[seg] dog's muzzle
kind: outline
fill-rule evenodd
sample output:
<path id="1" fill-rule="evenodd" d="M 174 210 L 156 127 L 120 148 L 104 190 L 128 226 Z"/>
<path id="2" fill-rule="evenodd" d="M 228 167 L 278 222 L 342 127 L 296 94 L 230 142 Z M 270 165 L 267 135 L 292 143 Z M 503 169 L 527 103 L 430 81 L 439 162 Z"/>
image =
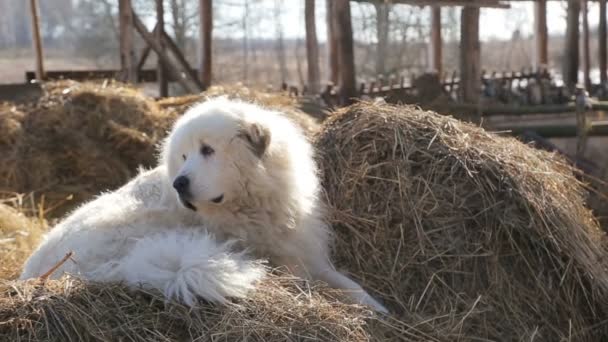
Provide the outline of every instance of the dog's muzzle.
<path id="1" fill-rule="evenodd" d="M 173 185 L 174 189 L 177 191 L 180 201 L 186 208 L 196 211 L 196 207 L 188 200 L 191 196 L 189 188 L 190 183 L 189 179 L 185 176 L 179 176 L 174 180 Z"/>

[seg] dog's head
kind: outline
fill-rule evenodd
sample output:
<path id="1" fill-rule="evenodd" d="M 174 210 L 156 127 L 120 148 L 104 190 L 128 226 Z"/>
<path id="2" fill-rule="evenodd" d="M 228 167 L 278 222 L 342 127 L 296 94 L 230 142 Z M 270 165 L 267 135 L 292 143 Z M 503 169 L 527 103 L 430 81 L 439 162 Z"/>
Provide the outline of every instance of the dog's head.
<path id="1" fill-rule="evenodd" d="M 268 126 L 255 118 L 264 118 L 265 110 L 259 107 L 241 102 L 228 100 L 224 98 L 216 98 L 197 105 L 188 110 L 175 124 L 164 145 L 162 158 L 167 168 L 170 182 L 180 202 L 184 207 L 204 213 L 209 213 L 240 199 L 250 190 L 252 183 L 257 183 L 264 188 L 271 182 L 266 170 L 266 164 L 272 139 L 271 132 Z"/>

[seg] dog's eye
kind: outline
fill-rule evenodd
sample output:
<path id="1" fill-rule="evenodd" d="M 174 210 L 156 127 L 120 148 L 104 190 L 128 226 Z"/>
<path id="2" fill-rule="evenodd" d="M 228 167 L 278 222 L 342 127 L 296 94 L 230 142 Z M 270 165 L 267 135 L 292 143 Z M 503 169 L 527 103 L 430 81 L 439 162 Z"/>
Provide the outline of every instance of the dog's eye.
<path id="1" fill-rule="evenodd" d="M 183 154 L 182 157 L 185 162 L 187 158 L 185 154 Z"/>
<path id="2" fill-rule="evenodd" d="M 206 157 L 212 155 L 214 152 L 213 148 L 210 147 L 210 146 L 203 144 L 200 151 L 202 155 Z"/>

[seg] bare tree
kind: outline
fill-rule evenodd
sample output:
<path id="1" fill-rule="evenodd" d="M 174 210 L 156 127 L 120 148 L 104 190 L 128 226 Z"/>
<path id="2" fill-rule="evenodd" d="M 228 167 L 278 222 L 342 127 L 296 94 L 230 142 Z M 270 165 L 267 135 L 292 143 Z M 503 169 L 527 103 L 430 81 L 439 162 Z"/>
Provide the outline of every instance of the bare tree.
<path id="1" fill-rule="evenodd" d="M 245 83 L 248 79 L 248 61 L 249 39 L 248 26 L 248 22 L 250 11 L 249 4 L 249 0 L 244 0 L 244 11 L 242 19 L 243 41 L 242 40 L 243 60 L 243 80 Z"/>
<path id="2" fill-rule="evenodd" d="M 307 50 L 308 82 L 309 91 L 314 94 L 318 93 L 320 88 L 319 54 L 316 31 L 315 10 L 315 0 L 305 0 L 305 9 L 306 43 Z"/>
<path id="3" fill-rule="evenodd" d="M 374 5 L 376 12 L 376 26 L 377 46 L 375 64 L 375 70 L 377 75 L 384 75 L 386 72 L 386 67 L 385 58 L 387 55 L 387 51 L 389 35 L 389 21 L 390 5 L 383 2 L 374 3 Z"/>
<path id="4" fill-rule="evenodd" d="M 339 75 L 338 46 L 338 40 L 335 26 L 336 26 L 334 15 L 335 11 L 334 12 L 335 2 L 332 0 L 326 0 L 326 10 L 327 14 L 326 18 L 327 22 L 327 31 L 328 29 L 327 40 L 329 60 L 330 81 L 335 84 L 337 84 Z"/>
<path id="5" fill-rule="evenodd" d="M 288 75 L 285 52 L 284 39 L 284 33 L 283 26 L 281 20 L 282 15 L 283 11 L 283 0 L 275 0 L 274 5 L 274 17 L 276 33 L 276 48 L 277 58 L 279 63 L 280 73 L 280 80 L 281 84 L 287 83 Z"/>
<path id="6" fill-rule="evenodd" d="M 333 11 L 335 18 L 335 29 L 338 42 L 338 58 L 340 66 L 340 105 L 347 105 L 353 103 L 353 98 L 357 96 L 356 81 L 354 58 L 353 32 L 352 28 L 350 4 L 350 0 L 334 0 Z"/>
<path id="7" fill-rule="evenodd" d="M 564 54 L 565 53 L 563 72 L 564 82 L 572 91 L 578 80 L 579 56 L 579 26 L 580 4 L 580 0 L 568 0 L 567 19 L 567 25 Z"/>

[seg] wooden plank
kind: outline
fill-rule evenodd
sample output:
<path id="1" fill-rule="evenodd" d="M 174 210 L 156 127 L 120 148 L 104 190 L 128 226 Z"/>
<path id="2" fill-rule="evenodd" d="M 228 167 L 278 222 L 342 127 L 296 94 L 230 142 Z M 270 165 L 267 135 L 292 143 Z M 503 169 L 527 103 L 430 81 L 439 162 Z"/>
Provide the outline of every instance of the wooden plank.
<path id="1" fill-rule="evenodd" d="M 69 79 L 74 80 L 81 81 L 93 79 L 120 79 L 122 76 L 122 70 L 118 69 L 100 69 L 98 70 L 51 70 L 46 72 L 46 79 L 51 80 Z M 143 69 L 139 72 L 137 82 L 148 82 L 150 83 L 157 82 L 157 73 L 156 69 Z M 36 80 L 36 75 L 35 71 L 26 71 L 25 76 L 26 82 L 31 82 L 32 80 Z M 179 80 L 169 73 L 168 78 L 169 82 L 176 82 Z M 197 70 L 191 70 L 192 73 L 197 73 Z"/>
<path id="2" fill-rule="evenodd" d="M 496 127 L 496 130 L 503 131 L 509 131 L 513 134 L 518 135 L 531 131 L 545 138 L 576 138 L 578 130 L 576 125 L 535 125 L 533 126 L 520 126 L 514 127 L 502 126 Z M 608 121 L 597 121 L 589 124 L 586 134 L 588 137 L 595 136 L 608 136 Z"/>
<path id="3" fill-rule="evenodd" d="M 416 6 L 439 6 L 443 7 L 456 6 L 463 6 L 481 8 L 496 8 L 507 9 L 511 7 L 507 2 L 511 0 L 439 0 L 389 0 L 390 3 L 395 4 L 402 4 Z M 387 1 L 385 0 L 353 0 L 352 1 L 360 2 L 379 3 Z"/>
<path id="4" fill-rule="evenodd" d="M 538 0 L 534 3 L 535 15 L 535 29 L 536 51 L 536 65 L 537 69 L 548 66 L 548 38 L 547 17 L 547 13 L 546 0 Z"/>
<path id="5" fill-rule="evenodd" d="M 138 72 L 142 70 L 151 51 L 151 49 L 149 45 L 145 45 L 145 47 L 143 48 L 136 67 Z M 156 23 L 154 28 L 152 32 L 153 35 L 156 35 L 156 32 L 158 28 L 158 23 Z"/>
<path id="6" fill-rule="evenodd" d="M 439 75 L 443 75 L 442 58 L 442 43 L 443 45 L 441 30 L 441 7 L 432 7 L 431 14 L 431 43 L 432 67 L 435 72 Z"/>
<path id="7" fill-rule="evenodd" d="M 211 85 L 212 79 L 212 41 L 213 19 L 213 7 L 212 0 L 200 0 L 199 7 L 199 13 L 201 25 L 200 26 L 199 38 L 201 41 L 201 63 L 198 70 L 201 70 L 200 79 L 203 89 L 205 89 Z"/>
<path id="8" fill-rule="evenodd" d="M 334 85 L 338 83 L 339 73 L 340 72 L 338 56 L 338 41 L 335 26 L 334 5 L 334 1 L 326 1 L 327 25 L 327 34 L 328 38 L 327 40 L 329 60 L 329 66 L 330 80 Z"/>
<path id="9" fill-rule="evenodd" d="M 460 70 L 461 74 L 460 81 L 460 91 L 462 101 L 466 103 L 477 103 L 480 97 L 481 81 L 479 76 L 481 72 L 481 52 L 479 34 L 479 22 L 480 12 L 479 8 L 467 7 L 463 7 L 461 14 L 461 31 L 460 54 Z"/>
<path id="10" fill-rule="evenodd" d="M 156 0 L 157 27 L 158 27 L 157 31 L 152 34 L 155 36 L 156 42 L 163 51 L 165 51 L 165 46 L 163 37 L 164 29 L 164 13 L 163 0 Z M 168 97 L 168 82 L 166 74 L 167 74 L 166 68 L 163 62 L 159 58 L 157 66 L 158 81 L 159 87 L 159 97 Z"/>
<path id="11" fill-rule="evenodd" d="M 307 59 L 307 67 L 308 85 L 309 91 L 313 94 L 318 94 L 320 87 L 319 53 L 319 51 L 316 31 L 315 10 L 315 0 L 305 0 L 305 21 L 306 37 Z"/>
<path id="12" fill-rule="evenodd" d="M 583 29 L 583 69 L 584 85 L 586 90 L 591 90 L 590 69 L 590 37 L 589 33 L 588 12 L 588 5 L 587 0 L 581 0 L 582 7 Z"/>
<path id="13" fill-rule="evenodd" d="M 340 67 L 340 105 L 344 106 L 351 104 L 358 95 L 356 85 L 354 57 L 353 36 L 351 17 L 350 4 L 349 0 L 334 0 L 333 11 L 334 9 L 336 35 L 338 40 L 338 59 Z"/>
<path id="14" fill-rule="evenodd" d="M 43 58 L 43 48 L 40 30 L 39 8 L 37 0 L 30 0 L 30 10 L 32 27 L 33 41 L 35 51 L 36 55 L 36 77 L 38 81 L 45 80 L 45 74 Z"/>
<path id="15" fill-rule="evenodd" d="M 552 114 L 571 114 L 574 118 L 576 111 L 576 106 L 574 103 L 570 103 L 558 105 L 532 105 L 526 106 L 504 105 L 484 105 L 456 103 L 452 103 L 444 105 L 438 105 L 433 108 L 438 111 L 449 112 L 474 111 L 479 110 L 485 116 L 514 116 Z M 592 103 L 589 111 L 608 111 L 608 102 L 604 101 Z"/>
<path id="16" fill-rule="evenodd" d="M 130 0 L 119 0 L 119 16 L 120 48 L 120 54 L 121 68 L 123 72 L 123 76 L 121 79 L 126 82 L 136 83 L 137 77 L 137 72 L 135 62 L 134 37 L 133 30 L 133 12 Z"/>
<path id="17" fill-rule="evenodd" d="M 165 65 L 167 69 L 186 91 L 194 93 L 200 91 L 201 89 L 197 89 L 197 83 L 191 84 L 183 77 L 180 70 L 172 61 L 161 47 L 157 43 L 153 36 L 147 29 L 135 13 L 133 11 L 133 20 L 135 28 L 146 42 L 157 54 L 159 58 Z M 187 69 L 184 74 L 193 82 Z M 196 78 L 194 81 L 198 81 Z"/>
<path id="18" fill-rule="evenodd" d="M 563 76 L 565 84 L 572 92 L 578 81 L 579 57 L 579 24 L 580 4 L 580 0 L 568 0 L 567 19 L 567 25 L 565 41 L 564 61 L 563 70 Z"/>
<path id="19" fill-rule="evenodd" d="M 600 79 L 602 84 L 605 85 L 608 81 L 608 63 L 607 34 L 607 17 L 606 10 L 607 12 L 606 0 L 599 0 L 599 25 L 598 29 L 599 41 L 599 65 Z"/>

